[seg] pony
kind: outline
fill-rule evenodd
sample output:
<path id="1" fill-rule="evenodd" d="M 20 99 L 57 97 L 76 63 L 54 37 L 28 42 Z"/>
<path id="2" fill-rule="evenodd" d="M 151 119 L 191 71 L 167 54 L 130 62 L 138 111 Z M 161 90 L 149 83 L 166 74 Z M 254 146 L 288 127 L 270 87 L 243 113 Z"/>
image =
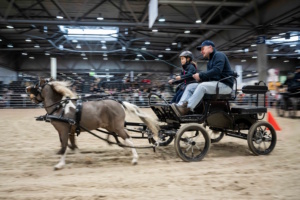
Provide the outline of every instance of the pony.
<path id="1" fill-rule="evenodd" d="M 152 118 L 144 113 L 135 105 L 128 102 L 118 102 L 112 99 L 103 99 L 105 100 L 91 101 L 86 101 L 82 102 L 82 108 L 81 112 L 80 125 L 91 131 L 100 128 L 104 128 L 110 133 L 116 134 L 124 140 L 126 145 L 131 147 L 132 153 L 132 164 L 138 164 L 138 155 L 133 143 L 124 126 L 125 122 L 126 112 L 135 114 L 143 121 L 154 135 L 158 135 L 159 127 L 155 119 Z M 77 95 L 68 88 L 71 84 L 66 81 L 57 81 L 45 79 L 40 79 L 37 84 L 27 87 L 26 91 L 33 103 L 43 103 L 45 109 L 48 115 L 61 116 L 68 119 L 76 120 L 76 107 Z M 71 145 L 69 147 L 72 149 L 78 148 L 75 141 L 75 136 L 77 125 L 56 120 L 51 120 L 50 122 L 58 132 L 61 144 L 61 149 L 60 151 L 61 157 L 58 163 L 54 167 L 55 170 L 62 169 L 65 165 L 65 161 L 68 143 L 68 139 L 70 138 Z M 85 132 L 81 127 L 80 132 Z M 69 98 L 69 100 L 65 101 L 66 99 Z"/>

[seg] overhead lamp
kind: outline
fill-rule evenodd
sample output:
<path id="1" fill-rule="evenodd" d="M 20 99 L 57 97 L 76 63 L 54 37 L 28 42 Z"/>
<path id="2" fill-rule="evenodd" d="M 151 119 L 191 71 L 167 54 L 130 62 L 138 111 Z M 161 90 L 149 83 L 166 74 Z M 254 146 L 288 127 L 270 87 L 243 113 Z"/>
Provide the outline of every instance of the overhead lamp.
<path id="1" fill-rule="evenodd" d="M 297 57 L 297 59 L 300 59 L 300 57 Z"/>
<path id="2" fill-rule="evenodd" d="M 22 55 L 27 56 L 25 55 L 29 55 L 25 52 L 23 52 Z"/>
<path id="3" fill-rule="evenodd" d="M 296 44 L 291 44 L 290 47 L 296 47 Z"/>
<path id="4" fill-rule="evenodd" d="M 35 59 L 35 57 L 31 56 L 33 57 L 29 57 L 29 59 Z"/>
<path id="5" fill-rule="evenodd" d="M 161 54 L 159 54 L 158 57 L 162 58 L 164 56 Z"/>
<path id="6" fill-rule="evenodd" d="M 272 56 L 271 59 L 276 59 L 277 57 L 276 56 Z"/>
<path id="7" fill-rule="evenodd" d="M 11 25 L 7 25 L 6 27 L 10 29 L 11 29 L 15 28 Z"/>
<path id="8" fill-rule="evenodd" d="M 240 61 L 242 62 L 246 62 L 246 60 L 244 59 L 242 60 Z"/>
<path id="9" fill-rule="evenodd" d="M 162 16 L 161 16 L 158 21 L 161 22 L 165 22 L 165 18 Z"/>
<path id="10" fill-rule="evenodd" d="M 245 53 L 249 52 L 249 50 L 250 49 L 246 48 L 244 50 Z"/>
<path id="11" fill-rule="evenodd" d="M 106 45 L 104 45 L 100 48 L 104 49 L 107 49 Z"/>
<path id="12" fill-rule="evenodd" d="M 202 23 L 202 20 L 200 19 L 198 19 L 194 22 L 198 23 Z"/>
<path id="13" fill-rule="evenodd" d="M 12 48 L 13 48 L 13 45 L 12 44 L 8 44 L 7 47 Z"/>
<path id="14" fill-rule="evenodd" d="M 47 52 L 46 51 L 45 55 L 48 56 L 51 54 Z"/>
<path id="15" fill-rule="evenodd" d="M 107 57 L 107 54 L 105 53 L 102 55 L 105 57 Z"/>
<path id="16" fill-rule="evenodd" d="M 40 48 L 39 44 L 37 44 L 33 46 L 36 48 Z"/>
<path id="17" fill-rule="evenodd" d="M 2 40 L 3 39 L 0 39 L 0 43 Z"/>
<path id="18" fill-rule="evenodd" d="M 84 61 L 85 60 L 89 59 L 87 57 L 83 57 Z"/>
<path id="19" fill-rule="evenodd" d="M 148 41 L 146 41 L 145 44 L 148 45 L 151 43 Z"/>
<path id="20" fill-rule="evenodd" d="M 142 57 L 142 54 L 137 54 L 137 57 Z"/>
<path id="21" fill-rule="evenodd" d="M 286 34 L 287 33 L 281 33 L 278 35 L 282 36 Z"/>
<path id="22" fill-rule="evenodd" d="M 258 45 L 256 44 L 251 44 L 251 47 L 256 47 Z"/>
<path id="23" fill-rule="evenodd" d="M 147 50 L 146 47 L 142 47 L 141 50 Z"/>
<path id="24" fill-rule="evenodd" d="M 164 50 L 168 51 L 172 50 L 168 47 Z"/>
<path id="25" fill-rule="evenodd" d="M 108 58 L 106 57 L 104 57 L 103 60 L 108 60 Z"/>
<path id="26" fill-rule="evenodd" d="M 64 46 L 63 45 L 59 45 L 59 49 L 62 50 L 64 49 Z"/>
<path id="27" fill-rule="evenodd" d="M 252 56 L 253 59 L 257 59 L 257 56 Z"/>
<path id="28" fill-rule="evenodd" d="M 73 43 L 77 43 L 78 41 L 74 39 L 72 41 Z"/>
<path id="29" fill-rule="evenodd" d="M 32 42 L 33 41 L 29 38 L 28 38 L 24 41 L 28 42 Z"/>
<path id="30" fill-rule="evenodd" d="M 56 17 L 58 19 L 63 19 L 64 18 L 61 13 L 60 11 Z"/>
<path id="31" fill-rule="evenodd" d="M 97 20 L 101 21 L 99 20 L 104 20 L 104 19 L 101 14 L 102 13 L 99 13 L 97 19 Z"/>
<path id="32" fill-rule="evenodd" d="M 139 60 L 139 58 L 135 58 L 135 60 Z"/>
<path id="33" fill-rule="evenodd" d="M 156 58 L 154 59 L 157 61 L 160 59 Z"/>
<path id="34" fill-rule="evenodd" d="M 177 43 L 175 42 L 173 42 L 172 45 L 177 45 Z"/>
<path id="35" fill-rule="evenodd" d="M 101 43 L 104 44 L 107 42 L 103 40 L 102 39 Z"/>
<path id="36" fill-rule="evenodd" d="M 158 32 L 158 30 L 156 29 L 152 29 L 152 32 Z"/>
<path id="37" fill-rule="evenodd" d="M 184 32 L 185 34 L 189 34 L 190 32 L 190 30 L 185 30 Z"/>
<path id="38" fill-rule="evenodd" d="M 86 54 L 85 53 L 81 53 L 81 56 L 86 56 Z"/>
<path id="39" fill-rule="evenodd" d="M 288 60 L 284 60 L 285 61 L 282 61 L 286 63 L 290 61 Z"/>
<path id="40" fill-rule="evenodd" d="M 278 52 L 280 50 L 278 48 L 274 48 L 273 51 L 274 52 Z"/>
<path id="41" fill-rule="evenodd" d="M 46 26 L 45 25 L 43 30 L 45 34 L 46 33 L 48 32 L 48 27 Z"/>
<path id="42" fill-rule="evenodd" d="M 122 46 L 122 51 L 126 51 L 126 47 L 124 46 Z"/>
<path id="43" fill-rule="evenodd" d="M 79 44 L 77 44 L 76 47 L 77 49 L 81 49 L 81 45 Z"/>

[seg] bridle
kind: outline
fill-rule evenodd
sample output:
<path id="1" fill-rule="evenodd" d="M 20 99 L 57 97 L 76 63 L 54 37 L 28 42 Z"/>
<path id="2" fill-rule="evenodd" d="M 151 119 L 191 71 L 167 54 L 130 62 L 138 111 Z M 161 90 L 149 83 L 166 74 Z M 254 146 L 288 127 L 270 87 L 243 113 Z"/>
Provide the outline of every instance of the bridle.
<path id="1" fill-rule="evenodd" d="M 41 103 L 44 101 L 44 97 L 42 95 L 42 91 L 45 86 L 48 85 L 48 81 L 47 81 L 43 84 L 41 84 L 41 81 L 37 81 L 39 82 L 34 85 L 36 86 L 31 86 L 30 90 L 30 94 L 33 94 L 34 96 L 34 98 L 33 98 L 36 102 Z M 40 98 L 37 97 L 41 96 L 40 97 Z"/>

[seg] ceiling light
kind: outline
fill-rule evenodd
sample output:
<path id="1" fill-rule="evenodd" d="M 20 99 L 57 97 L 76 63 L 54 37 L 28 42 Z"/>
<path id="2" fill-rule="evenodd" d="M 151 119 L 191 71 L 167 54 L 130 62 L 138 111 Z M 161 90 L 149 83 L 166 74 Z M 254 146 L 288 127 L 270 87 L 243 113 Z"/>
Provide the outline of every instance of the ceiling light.
<path id="1" fill-rule="evenodd" d="M 300 57 L 297 57 L 297 59 L 300 59 Z"/>
<path id="2" fill-rule="evenodd" d="M 56 16 L 57 19 L 63 19 L 65 17 L 61 16 Z"/>
<path id="3" fill-rule="evenodd" d="M 164 50 L 168 51 L 172 50 L 168 47 Z"/>
<path id="4" fill-rule="evenodd" d="M 15 28 L 11 25 L 7 25 L 6 27 L 10 29 L 11 29 Z"/>
<path id="5" fill-rule="evenodd" d="M 126 51 L 126 47 L 124 46 L 122 46 L 122 51 Z"/>
<path id="6" fill-rule="evenodd" d="M 142 57 L 142 55 L 141 54 L 137 54 L 137 57 Z"/>
<path id="7" fill-rule="evenodd" d="M 172 45 L 177 45 L 177 43 L 175 42 L 173 42 Z"/>
<path id="8" fill-rule="evenodd" d="M 253 59 L 256 59 L 258 57 L 256 56 L 252 56 Z"/>
<path id="9" fill-rule="evenodd" d="M 81 45 L 79 44 L 77 44 L 76 47 L 77 49 L 81 49 Z"/>
<path id="10" fill-rule="evenodd" d="M 48 56 L 51 54 L 47 52 L 46 51 L 45 55 Z"/>
<path id="11" fill-rule="evenodd" d="M 73 43 L 77 43 L 78 41 L 75 39 L 72 40 Z"/>
<path id="12" fill-rule="evenodd" d="M 278 52 L 280 50 L 278 48 L 274 48 L 273 51 L 274 52 Z"/>
<path id="13" fill-rule="evenodd" d="M 44 33 L 47 33 L 48 31 L 48 27 L 46 26 L 44 26 Z"/>
<path id="14" fill-rule="evenodd" d="M 25 53 L 27 52 L 23 52 L 22 55 L 24 55 L 24 56 L 29 54 Z"/>
<path id="15" fill-rule="evenodd" d="M 158 32 L 158 30 L 157 29 L 153 29 L 152 32 Z"/>
<path id="16" fill-rule="evenodd" d="M 12 48 L 13 48 L 13 45 L 12 44 L 8 44 L 7 47 Z"/>
<path id="17" fill-rule="evenodd" d="M 139 58 L 135 58 L 135 60 L 139 60 Z"/>
<path id="18" fill-rule="evenodd" d="M 284 60 L 285 61 L 282 61 L 286 63 L 290 61 L 288 60 Z"/>
<path id="19" fill-rule="evenodd" d="M 59 45 L 59 49 L 62 50 L 64 49 L 64 46 L 63 45 Z"/>
<path id="20" fill-rule="evenodd" d="M 102 55 L 105 57 L 108 55 L 105 53 Z"/>
<path id="21" fill-rule="evenodd" d="M 244 50 L 245 53 L 249 52 L 249 50 L 250 49 L 246 48 Z"/>
<path id="22" fill-rule="evenodd" d="M 160 57 L 160 58 L 164 56 L 161 54 L 159 54 L 158 57 Z"/>
<path id="23" fill-rule="evenodd" d="M 242 60 L 240 61 L 242 62 L 246 62 L 246 60 L 244 59 Z"/>
<path id="24" fill-rule="evenodd" d="M 104 44 L 107 42 L 103 40 L 102 39 L 101 43 Z"/>
<path id="25" fill-rule="evenodd" d="M 157 61 L 160 59 L 156 58 L 154 59 Z"/>
<path id="26" fill-rule="evenodd" d="M 282 36 L 286 34 L 287 33 L 281 33 L 278 35 Z"/>
<path id="27" fill-rule="evenodd" d="M 298 49 L 293 52 L 300 53 L 300 50 Z"/>
<path id="28" fill-rule="evenodd" d="M 2 40 L 3 39 L 0 39 L 0 43 Z"/>
<path id="29" fill-rule="evenodd" d="M 36 59 L 33 57 L 29 57 L 29 59 Z"/>
<path id="30" fill-rule="evenodd" d="M 141 50 L 148 50 L 144 47 L 142 47 Z"/>
<path id="31" fill-rule="evenodd" d="M 185 34 L 189 34 L 190 32 L 190 30 L 185 30 L 184 32 Z"/>
<path id="32" fill-rule="evenodd" d="M 151 43 L 148 41 L 146 41 L 145 44 L 148 45 Z"/>
<path id="33" fill-rule="evenodd" d="M 296 44 L 291 44 L 290 47 L 296 47 Z"/>
<path id="34" fill-rule="evenodd" d="M 158 21 L 161 22 L 165 22 L 165 18 L 164 17 L 160 17 Z"/>
<path id="35" fill-rule="evenodd" d="M 106 49 L 108 48 L 104 45 L 100 48 L 105 49 Z"/>
<path id="36" fill-rule="evenodd" d="M 256 44 L 251 44 L 251 47 L 256 47 L 258 45 Z"/>
<path id="37" fill-rule="evenodd" d="M 87 57 L 83 57 L 84 61 L 85 60 L 89 59 Z"/>
<path id="38" fill-rule="evenodd" d="M 104 19 L 101 14 L 100 12 L 97 18 L 97 20 L 100 20 L 98 21 L 103 20 L 104 20 Z"/>
<path id="39" fill-rule="evenodd" d="M 24 41 L 28 42 L 32 42 L 33 41 L 29 38 L 28 38 Z"/>
<path id="40" fill-rule="evenodd" d="M 86 56 L 86 54 L 85 53 L 81 53 L 81 56 Z"/>
<path id="41" fill-rule="evenodd" d="M 196 20 L 196 23 L 201 23 L 202 21 L 203 20 L 200 19 Z"/>
<path id="42" fill-rule="evenodd" d="M 36 48 L 40 48 L 39 44 L 37 44 L 33 46 Z"/>
<path id="43" fill-rule="evenodd" d="M 277 57 L 276 56 L 272 56 L 271 59 L 276 59 Z"/>
<path id="44" fill-rule="evenodd" d="M 108 58 L 106 57 L 104 57 L 103 60 L 108 60 Z"/>

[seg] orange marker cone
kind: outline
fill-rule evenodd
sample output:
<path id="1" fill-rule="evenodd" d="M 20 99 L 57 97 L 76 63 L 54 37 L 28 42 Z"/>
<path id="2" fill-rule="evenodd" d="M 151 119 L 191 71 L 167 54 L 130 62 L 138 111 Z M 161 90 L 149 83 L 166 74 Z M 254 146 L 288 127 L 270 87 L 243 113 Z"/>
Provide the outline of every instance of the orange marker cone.
<path id="1" fill-rule="evenodd" d="M 267 119 L 268 117 L 268 122 L 273 126 L 276 131 L 280 131 L 281 129 L 276 121 L 270 112 L 268 112 Z"/>

